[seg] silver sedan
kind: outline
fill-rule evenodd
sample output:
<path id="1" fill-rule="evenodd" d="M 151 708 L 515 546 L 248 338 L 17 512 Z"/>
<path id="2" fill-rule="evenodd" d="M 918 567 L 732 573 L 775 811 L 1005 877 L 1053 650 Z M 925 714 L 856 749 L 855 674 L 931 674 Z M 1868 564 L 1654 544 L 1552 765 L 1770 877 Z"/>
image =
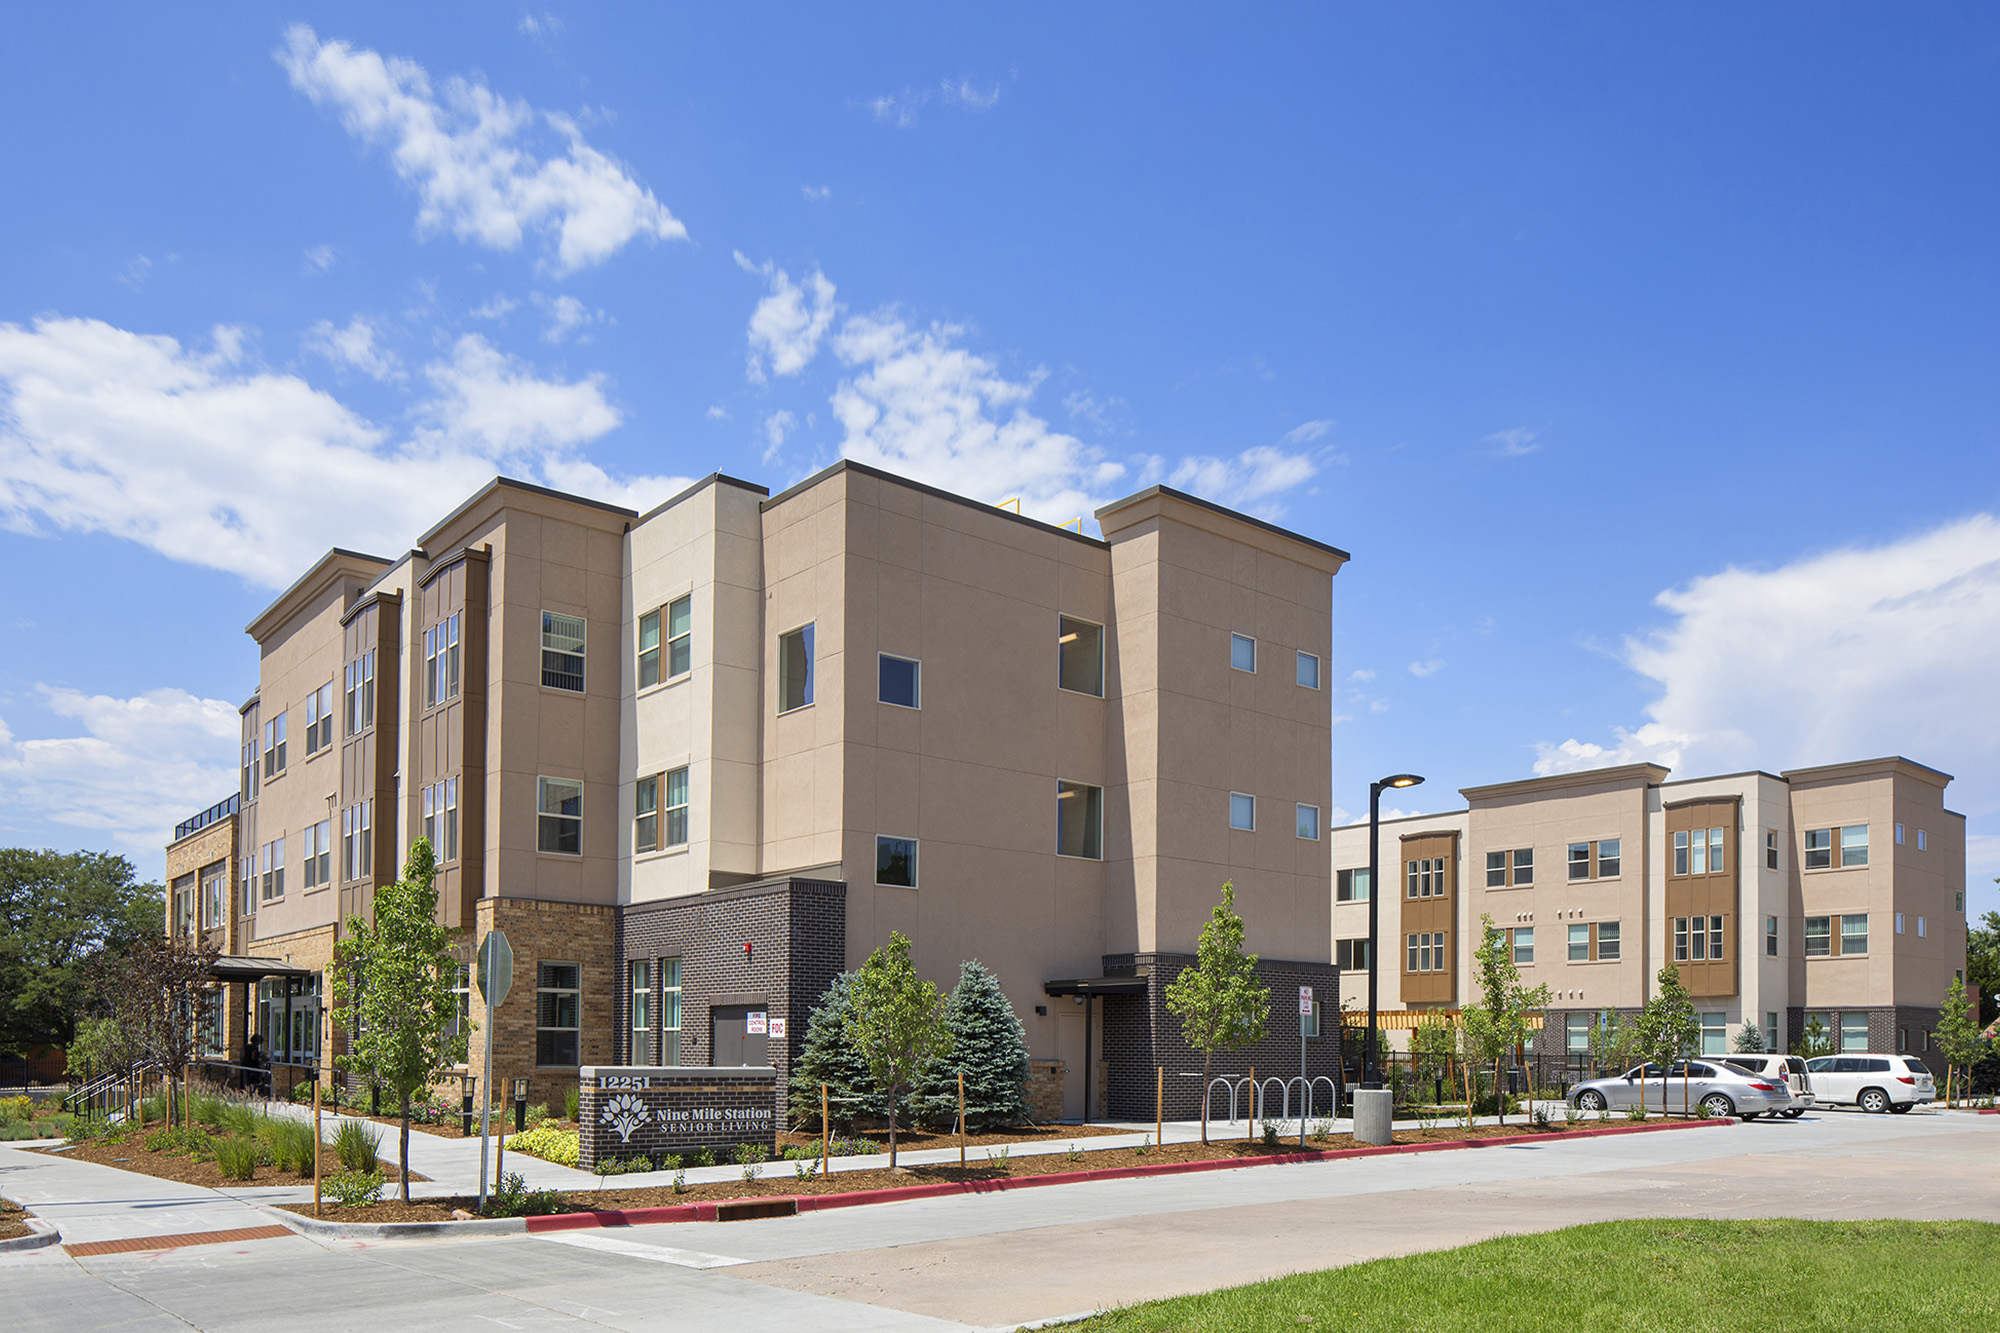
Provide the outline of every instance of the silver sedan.
<path id="1" fill-rule="evenodd" d="M 1582 1082 L 1570 1092 L 1569 1102 L 1586 1111 L 1622 1110 L 1640 1104 L 1671 1112 L 1691 1113 L 1694 1107 L 1704 1107 L 1714 1116 L 1739 1116 L 1746 1120 L 1787 1109 L 1793 1100 L 1784 1083 L 1747 1074 L 1720 1062 L 1679 1060 L 1664 1071 L 1664 1106 L 1661 1067 L 1651 1063 L 1629 1070 L 1625 1074 Z"/>

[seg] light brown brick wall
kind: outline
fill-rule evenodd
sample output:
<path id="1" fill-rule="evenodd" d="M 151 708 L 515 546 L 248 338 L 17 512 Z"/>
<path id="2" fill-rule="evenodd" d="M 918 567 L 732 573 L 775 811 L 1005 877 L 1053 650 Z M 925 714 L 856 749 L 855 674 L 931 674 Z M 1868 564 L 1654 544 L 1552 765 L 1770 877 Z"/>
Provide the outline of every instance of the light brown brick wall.
<path id="1" fill-rule="evenodd" d="M 496 927 L 504 931 L 514 954 L 514 979 L 507 1000 L 496 1013 L 493 1037 L 493 1080 L 505 1101 L 513 1077 L 530 1078 L 529 1104 L 547 1103 L 553 1112 L 561 1114 L 564 1090 L 577 1088 L 576 1068 L 536 1068 L 536 990 L 538 961 L 573 962 L 580 964 L 580 1064 L 615 1063 L 616 999 L 615 919 L 612 907 L 486 897 L 477 903 L 477 939 Z M 475 1033 L 469 1054 L 473 1073 L 483 1075 L 484 1039 Z M 476 1021 L 484 1016 L 476 989 L 473 998 Z"/>

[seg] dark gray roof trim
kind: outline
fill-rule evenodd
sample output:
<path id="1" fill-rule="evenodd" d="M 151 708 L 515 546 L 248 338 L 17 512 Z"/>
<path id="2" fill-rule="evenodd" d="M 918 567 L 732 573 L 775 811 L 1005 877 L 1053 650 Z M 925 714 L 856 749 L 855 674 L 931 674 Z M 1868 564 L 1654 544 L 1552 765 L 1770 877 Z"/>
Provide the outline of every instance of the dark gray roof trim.
<path id="1" fill-rule="evenodd" d="M 675 506 L 709 486 L 727 484 L 766 497 L 770 496 L 768 488 L 758 484 L 738 479 L 719 472 L 713 472 L 662 503 L 639 515 L 636 522 L 643 523 L 655 516 Z"/>
<path id="2" fill-rule="evenodd" d="M 503 487 L 559 500 L 631 518 L 636 517 L 636 512 L 625 507 L 502 476 L 497 476 L 428 529 L 418 540 L 417 547 L 424 547 L 433 536 L 453 522 L 493 491 Z"/>
<path id="3" fill-rule="evenodd" d="M 1102 549 L 1109 549 L 1109 542 L 1051 524 L 851 460 L 842 459 L 764 501 L 761 509 L 768 510 L 842 472 L 851 469 L 863 475 L 907 488 L 929 496 L 992 514 L 1042 531 L 1056 534 Z"/>
<path id="4" fill-rule="evenodd" d="M 1259 519 L 1221 505 L 1164 485 L 1156 485 L 1101 507 L 1095 513 L 1099 516 L 1122 508 L 1156 494 L 1166 496 L 1189 503 L 1340 557 L 1344 561 L 1351 561 L 1352 556 L 1346 551 L 1267 521 Z"/>

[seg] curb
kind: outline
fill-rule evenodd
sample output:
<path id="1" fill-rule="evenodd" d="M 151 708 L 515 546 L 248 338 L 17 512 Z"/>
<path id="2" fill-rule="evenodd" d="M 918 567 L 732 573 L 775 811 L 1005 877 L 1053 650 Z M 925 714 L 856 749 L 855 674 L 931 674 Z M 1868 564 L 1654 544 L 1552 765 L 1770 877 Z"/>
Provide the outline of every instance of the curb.
<path id="1" fill-rule="evenodd" d="M 473 1235 L 503 1235 L 520 1234 L 527 1229 L 524 1218 L 477 1219 L 449 1221 L 378 1223 L 329 1221 L 291 1212 L 272 1205 L 255 1205 L 259 1210 L 300 1235 L 328 1239 L 418 1239 Z"/>
<path id="2" fill-rule="evenodd" d="M 25 1220 L 30 1228 L 30 1235 L 0 1240 L 0 1254 L 32 1251 L 58 1244 L 60 1240 L 60 1230 L 55 1224 L 31 1217 Z"/>
<path id="3" fill-rule="evenodd" d="M 964 1194 L 990 1193 L 1092 1181 L 1151 1177 L 1272 1165 L 1308 1163 L 1366 1157 L 1509 1146 L 1642 1133 L 1728 1127 L 1740 1123 L 1732 1117 L 1706 1120 L 1672 1121 L 1492 1138 L 1381 1146 L 1059 1172 L 984 1181 L 948 1182 L 824 1195 L 793 1196 L 799 1213 Z M 715 1221 L 717 1208 L 729 1199 L 624 1210 L 601 1210 L 518 1219 L 529 1233 L 669 1223 Z M 379 1226 L 430 1226 L 442 1230 L 465 1227 L 465 1223 L 373 1224 Z M 785 1196 L 754 1196 L 764 1201 Z"/>

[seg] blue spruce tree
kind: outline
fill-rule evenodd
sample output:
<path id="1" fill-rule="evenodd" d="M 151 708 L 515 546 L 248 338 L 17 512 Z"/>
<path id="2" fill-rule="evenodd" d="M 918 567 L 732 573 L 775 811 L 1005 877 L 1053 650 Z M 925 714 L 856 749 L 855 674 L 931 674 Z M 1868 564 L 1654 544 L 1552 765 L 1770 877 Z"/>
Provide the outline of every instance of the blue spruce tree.
<path id="1" fill-rule="evenodd" d="M 975 959 L 962 963 L 960 979 L 946 1002 L 946 1026 L 952 1037 L 950 1055 L 934 1064 L 919 1082 L 913 1098 L 924 1122 L 940 1128 L 956 1126 L 959 1073 L 964 1073 L 967 1128 L 973 1132 L 1013 1127 L 1029 1121 L 1024 1092 L 1029 1066 L 1024 1027 L 991 971 Z"/>
<path id="2" fill-rule="evenodd" d="M 820 1129 L 821 1085 L 825 1083 L 830 1101 L 829 1116 L 835 1133 L 851 1133 L 857 1120 L 872 1121 L 886 1120 L 886 1110 L 867 1063 L 848 1034 L 848 1017 L 853 1007 L 850 992 L 853 973 L 838 974 L 813 1010 L 790 1081 L 789 1116 L 795 1130 L 816 1132 Z"/>

